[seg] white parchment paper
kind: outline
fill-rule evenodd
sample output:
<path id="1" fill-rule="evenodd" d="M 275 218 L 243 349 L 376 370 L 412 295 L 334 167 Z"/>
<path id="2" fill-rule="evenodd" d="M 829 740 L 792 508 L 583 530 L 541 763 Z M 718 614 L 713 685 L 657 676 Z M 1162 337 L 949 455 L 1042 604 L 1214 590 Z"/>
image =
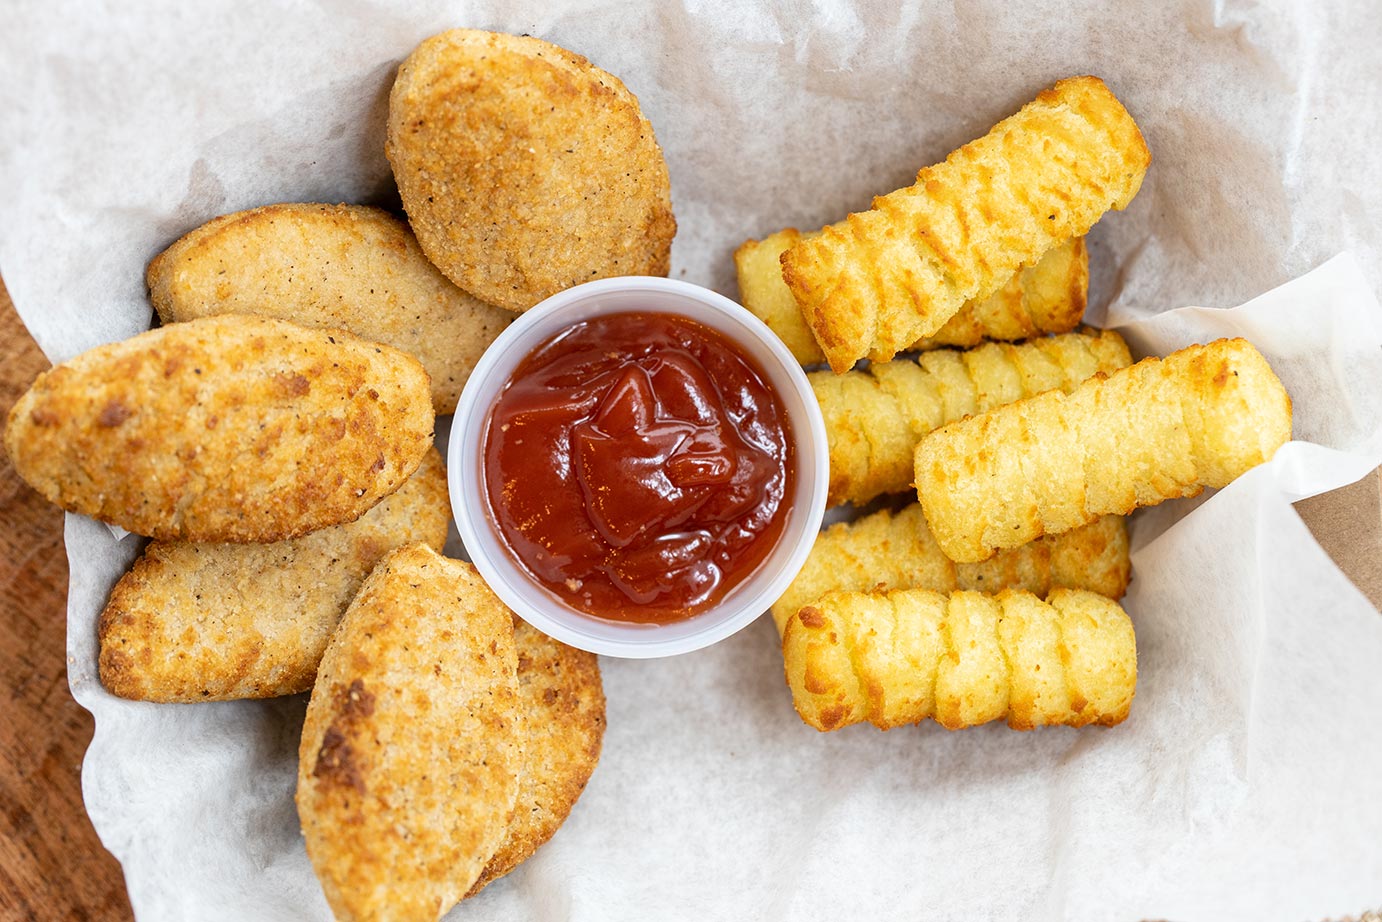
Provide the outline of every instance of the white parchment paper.
<path id="1" fill-rule="evenodd" d="M 1354 481 L 1382 461 L 1382 316 L 1371 293 L 1382 279 L 1382 103 L 1382 10 L 1375 3 L 1271 4 L 1201 0 L 1148 4 L 595 2 L 261 5 L 214 3 L 34 6 L 9 14 L 0 42 L 0 269 L 24 321 L 53 360 L 147 328 L 146 261 L 180 234 L 223 212 L 279 201 L 394 201 L 382 144 L 386 97 L 395 66 L 423 37 L 457 24 L 534 34 L 588 55 L 638 93 L 668 157 L 679 226 L 673 274 L 734 294 L 730 252 L 743 239 L 789 225 L 815 228 L 897 186 L 1061 77 L 1092 72 L 1105 78 L 1141 124 L 1155 159 L 1138 199 L 1092 232 L 1092 319 L 1118 323 L 1141 353 L 1241 333 L 1263 349 L 1295 398 L 1297 443 L 1217 495 L 1142 512 L 1133 521 L 1135 579 L 1125 603 L 1137 626 L 1141 669 L 1133 715 L 1115 730 L 851 729 L 820 736 L 793 715 L 773 629 L 766 619 L 716 648 L 667 661 L 602 661 L 610 711 L 604 758 L 580 804 L 557 837 L 519 870 L 454 911 L 452 919 L 1306 919 L 1355 913 L 1382 900 L 1382 620 L 1313 541 L 1288 502 Z M 91 521 L 69 516 L 69 675 L 73 694 L 97 719 L 83 774 L 86 803 L 102 839 L 123 863 L 135 912 L 144 921 L 329 918 L 303 849 L 291 797 L 304 699 L 162 707 L 112 699 L 96 681 L 95 618 L 138 547 Z M 1234 306 L 1323 264 L 1317 271 L 1230 312 Z"/>

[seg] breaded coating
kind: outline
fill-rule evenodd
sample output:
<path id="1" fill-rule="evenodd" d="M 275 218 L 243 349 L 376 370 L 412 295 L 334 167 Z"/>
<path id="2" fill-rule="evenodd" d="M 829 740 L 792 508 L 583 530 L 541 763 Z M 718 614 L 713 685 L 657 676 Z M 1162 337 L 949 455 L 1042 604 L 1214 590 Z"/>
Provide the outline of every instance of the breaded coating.
<path id="1" fill-rule="evenodd" d="M 1118 516 L 1104 516 L 1086 526 L 1000 552 L 983 563 L 956 564 L 944 555 L 928 528 L 919 504 L 912 504 L 895 513 L 885 509 L 856 520 L 834 524 L 819 535 L 803 567 L 771 612 L 780 634 L 790 616 L 830 592 L 923 589 L 947 594 L 957 590 L 976 590 L 992 593 L 1012 587 L 1044 597 L 1055 587 L 1089 590 L 1117 600 L 1124 594 L 1130 577 L 1129 545 L 1124 520 Z"/>
<path id="2" fill-rule="evenodd" d="M 1103 514 L 1129 514 L 1134 508 L 1197 494 L 1205 487 L 1222 487 L 1247 470 L 1270 459 L 1278 447 L 1291 439 L 1291 399 L 1261 354 L 1243 339 L 1222 339 L 1205 346 L 1191 346 L 1163 359 L 1149 358 L 1109 376 L 1095 376 L 1068 395 L 1055 390 L 936 430 L 917 446 L 915 476 L 921 505 L 940 547 L 954 561 L 983 561 L 998 549 L 1018 546 L 1044 534 L 1056 534 L 1084 524 Z"/>
<path id="3" fill-rule="evenodd" d="M 1035 266 L 1025 267 L 1013 275 L 1009 281 L 986 299 L 969 301 L 933 335 L 911 343 L 905 351 L 920 351 L 948 346 L 970 348 L 986 340 L 1016 341 L 1048 333 L 1065 333 L 1077 327 L 1087 305 L 1088 253 L 1083 237 L 1076 237 L 1050 249 Z M 802 316 L 800 307 L 782 278 L 781 254 L 804 236 L 791 228 L 770 235 L 762 241 L 747 240 L 734 254 L 742 304 L 781 338 L 801 365 L 823 364 L 825 357 Z"/>
<path id="4" fill-rule="evenodd" d="M 183 236 L 148 264 L 147 281 L 153 304 L 165 324 L 218 314 L 238 313 L 277 317 L 305 326 L 348 330 L 365 339 L 386 343 L 418 358 L 429 373 L 434 411 L 439 415 L 454 413 L 462 388 L 483 351 L 513 319 L 512 313 L 479 301 L 452 284 L 427 260 L 407 224 L 385 211 L 364 205 L 278 204 L 219 217 Z"/>
<path id="5" fill-rule="evenodd" d="M 518 692 L 512 616 L 469 564 L 441 557 L 423 544 L 393 551 L 369 576 L 329 643 L 309 703 L 301 742 L 296 801 L 310 858 L 337 921 L 434 922 L 471 888 L 502 839 L 517 796 L 524 757 L 523 711 Z"/>
<path id="6" fill-rule="evenodd" d="M 517 674 L 520 705 L 526 714 L 525 763 L 517 799 L 504 840 L 467 896 L 477 894 L 483 887 L 517 867 L 555 834 L 580 796 L 599 759 L 605 726 L 605 703 L 597 656 L 568 646 L 515 618 L 514 628 L 518 660 Z"/>
<path id="7" fill-rule="evenodd" d="M 1062 80 L 984 136 L 951 153 L 944 162 L 921 169 L 914 185 L 875 199 L 872 209 L 825 228 L 819 236 L 799 242 L 782 254 L 783 275 L 833 370 L 843 373 L 862 357 L 884 362 L 922 337 L 933 336 L 969 300 L 988 297 L 1024 266 L 1034 265 L 1052 246 L 1086 233 L 1109 208 L 1122 210 L 1137 193 L 1151 157 L 1133 119 L 1103 83 L 1093 76 Z"/>
<path id="8" fill-rule="evenodd" d="M 575 54 L 535 38 L 457 28 L 424 40 L 401 65 L 390 98 L 386 149 L 409 220 L 427 257 L 453 282 L 486 302 L 519 312 L 572 285 L 615 275 L 667 275 L 674 229 L 667 168 L 651 127 L 634 96 L 619 80 Z"/>
<path id="9" fill-rule="evenodd" d="M 121 526 L 134 533 L 171 541 L 268 543 L 354 520 L 408 480 L 431 445 L 434 419 L 427 374 L 412 356 L 341 331 L 311 330 L 280 320 L 242 315 L 223 315 L 167 326 L 88 351 L 43 373 L 11 409 L 4 444 L 18 473 L 43 496 L 63 508 Z"/>
<path id="10" fill-rule="evenodd" d="M 945 594 L 923 590 L 831 593 L 790 617 L 782 638 L 786 675 L 801 720 L 823 732 L 867 720 L 882 730 L 931 718 L 952 731 L 1003 718 L 1012 729 L 1026 730 L 1045 725 L 1114 725 L 1126 718 L 1136 686 L 1136 645 L 1132 622 L 1116 601 L 1083 590 L 1053 589 L 1045 602 L 1031 593 L 1009 589 L 993 595 L 967 591 Z"/>
<path id="11" fill-rule="evenodd" d="M 1115 371 L 1132 363 L 1127 347 L 1117 332 L 1092 330 L 1046 337 L 1019 344 L 989 343 L 967 351 L 937 350 L 924 353 L 914 360 L 899 359 L 838 375 L 825 371 L 809 373 L 808 379 L 822 411 L 829 444 L 829 504 L 864 503 L 881 494 L 908 491 L 913 483 L 915 448 L 923 436 L 944 424 L 1052 389 L 1071 391 L 1094 373 Z"/>
<path id="12" fill-rule="evenodd" d="M 116 585 L 98 623 L 101 684 L 114 695 L 134 700 L 184 702 L 262 698 L 299 693 L 311 689 L 327 641 L 367 575 L 385 554 L 397 547 L 422 542 L 440 552 L 446 539 L 450 512 L 444 465 L 439 453 L 433 448 L 407 483 L 354 522 L 322 529 L 301 537 L 270 544 L 208 544 L 154 541 Z"/>
<path id="13" fill-rule="evenodd" d="M 423 366 L 408 354 L 337 330 L 312 330 L 276 319 L 229 314 L 170 325 L 88 351 L 43 373 L 10 411 L 5 447 L 20 476 L 52 503 L 153 538 L 199 542 L 273 542 L 355 520 L 408 479 L 433 443 L 433 409 Z"/>

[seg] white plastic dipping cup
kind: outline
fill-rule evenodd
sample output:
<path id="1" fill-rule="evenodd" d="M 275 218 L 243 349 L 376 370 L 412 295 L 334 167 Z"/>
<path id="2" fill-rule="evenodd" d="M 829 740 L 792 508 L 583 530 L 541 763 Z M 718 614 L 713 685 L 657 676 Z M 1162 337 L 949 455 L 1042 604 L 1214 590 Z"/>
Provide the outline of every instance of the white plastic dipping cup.
<path id="1" fill-rule="evenodd" d="M 450 497 L 459 532 L 476 568 L 501 599 L 530 625 L 565 643 L 594 653 L 629 658 L 663 657 L 698 650 L 734 634 L 766 611 L 782 594 L 803 565 L 821 525 L 827 489 L 828 451 L 823 419 L 804 372 L 778 337 L 744 308 L 714 292 L 688 283 L 656 277 L 622 277 L 589 282 L 552 296 L 518 317 L 483 354 L 461 394 L 450 434 L 448 468 Z M 776 546 L 749 577 L 733 588 L 711 608 L 689 619 L 667 624 L 624 623 L 600 619 L 577 610 L 541 585 L 510 555 L 490 517 L 481 463 L 491 410 L 518 365 L 539 345 L 578 323 L 604 315 L 627 312 L 678 315 L 723 333 L 754 360 L 779 398 L 789 419 L 796 466 L 793 493 L 784 500 L 786 518 Z"/>

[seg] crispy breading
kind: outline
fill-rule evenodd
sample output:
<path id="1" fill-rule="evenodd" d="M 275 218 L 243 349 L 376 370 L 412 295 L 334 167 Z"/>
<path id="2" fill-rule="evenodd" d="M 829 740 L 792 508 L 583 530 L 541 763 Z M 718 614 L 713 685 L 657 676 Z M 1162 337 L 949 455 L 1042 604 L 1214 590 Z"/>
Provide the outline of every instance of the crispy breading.
<path id="1" fill-rule="evenodd" d="M 1222 487 L 1247 470 L 1270 459 L 1291 436 L 1291 401 L 1263 356 L 1243 339 L 1222 339 L 1205 346 L 1191 346 L 1163 359 L 1150 358 L 1107 376 L 1096 375 L 1068 395 L 1056 390 L 941 428 L 923 438 L 916 450 L 915 477 L 921 504 L 940 547 L 952 560 L 983 561 L 997 549 L 1019 546 L 1043 534 L 1058 534 L 1105 514 L 1125 514 L 1137 507 L 1197 494 L 1205 487 Z"/>
<path id="2" fill-rule="evenodd" d="M 43 496 L 63 508 L 122 526 L 135 533 L 161 539 L 203 542 L 273 542 L 356 519 L 411 476 L 432 443 L 433 415 L 427 374 L 412 356 L 341 331 L 311 330 L 280 320 L 242 315 L 223 315 L 168 326 L 88 351 L 43 373 L 10 411 L 4 443 L 17 472 Z"/>
<path id="3" fill-rule="evenodd" d="M 944 162 L 921 169 L 914 185 L 874 199 L 872 210 L 852 215 L 788 249 L 782 256 L 783 275 L 833 370 L 843 373 L 862 357 L 885 362 L 917 340 L 934 334 L 969 300 L 988 297 L 1023 266 L 1034 265 L 1052 246 L 1086 233 L 1107 210 L 1125 208 L 1139 188 L 1151 157 L 1134 121 L 1101 80 L 1090 76 L 1062 80 L 982 137 L 951 153 Z"/>
<path id="4" fill-rule="evenodd" d="M 153 304 L 165 324 L 218 314 L 241 313 L 276 317 L 306 326 L 348 330 L 366 339 L 388 344 L 418 358 L 430 375 L 434 411 L 440 415 L 454 413 L 463 386 L 483 351 L 513 319 L 512 313 L 479 301 L 452 284 L 427 260 L 407 224 L 382 209 L 356 205 L 278 204 L 218 217 L 180 238 L 148 264 L 147 281 Z"/>
<path id="5" fill-rule="evenodd" d="M 1129 547 L 1124 520 L 1118 516 L 1104 516 L 1088 525 L 1004 551 L 981 563 L 957 564 L 944 555 L 928 528 L 920 506 L 914 503 L 895 513 L 885 509 L 851 522 L 840 522 L 826 529 L 817 538 L 803 567 L 771 611 L 780 634 L 789 616 L 828 593 L 838 591 L 878 591 L 900 589 L 924 589 L 946 594 L 958 590 L 977 590 L 993 593 L 1007 588 L 1020 589 L 1045 597 L 1052 588 L 1087 589 L 1117 600 L 1124 594 L 1130 577 Z"/>
<path id="6" fill-rule="evenodd" d="M 517 796 L 524 757 L 524 725 L 516 675 L 517 661 L 511 614 L 468 563 L 445 559 L 423 544 L 393 551 L 368 577 L 327 646 L 307 710 L 299 756 L 297 803 L 308 854 L 337 920 L 437 920 L 469 890 L 502 840 Z"/>
<path id="7" fill-rule="evenodd" d="M 966 351 L 934 350 L 913 359 L 898 359 L 838 375 L 824 371 L 807 375 L 824 418 L 829 445 L 829 506 L 845 502 L 864 503 L 883 493 L 907 491 L 913 483 L 915 449 L 922 436 L 944 424 L 1054 388 L 1069 391 L 1097 372 L 1112 372 L 1132 363 L 1127 346 L 1117 332 L 1092 330 L 1044 337 L 1020 344 L 990 343 Z"/>
<path id="8" fill-rule="evenodd" d="M 791 616 L 783 636 L 785 670 L 795 707 L 804 722 L 824 732 L 865 720 L 884 730 L 930 718 L 953 730 L 1004 718 L 1011 728 L 1025 730 L 1044 725 L 1114 725 L 1126 718 L 1136 686 L 1136 643 L 1131 620 L 1116 602 L 1097 593 L 1055 588 L 1045 602 L 1028 592 L 1007 589 L 994 595 L 964 591 L 945 594 L 923 590 L 900 590 L 884 593 L 834 592 Z"/>
<path id="9" fill-rule="evenodd" d="M 605 704 L 597 656 L 568 646 L 515 618 L 514 627 L 518 660 L 517 674 L 520 705 L 525 713 L 525 759 L 518 796 L 504 840 L 467 896 L 477 894 L 484 886 L 515 868 L 555 834 L 580 796 L 599 759 L 605 726 Z"/>
<path id="10" fill-rule="evenodd" d="M 322 529 L 301 537 L 270 544 L 219 544 L 154 541 L 114 587 L 98 626 L 100 680 L 106 689 L 119 697 L 158 702 L 185 702 L 275 697 L 310 690 L 328 639 L 369 572 L 393 548 L 423 542 L 440 552 L 445 542 L 450 513 L 444 463 L 434 448 L 405 485 L 352 523 Z"/>
<path id="11" fill-rule="evenodd" d="M 1088 281 L 1088 253 L 1083 237 L 1076 237 L 1050 249 L 1036 265 L 1019 270 L 1000 288 L 986 299 L 969 301 L 933 335 L 911 343 L 905 351 L 920 351 L 948 346 L 970 348 L 986 340 L 1016 341 L 1047 333 L 1064 333 L 1076 328 L 1086 308 Z M 761 240 L 747 240 L 734 253 L 742 305 L 771 328 L 803 366 L 822 363 L 826 360 L 782 277 L 781 254 L 804 236 L 791 227 Z"/>
<path id="12" fill-rule="evenodd" d="M 667 168 L 651 127 L 634 96 L 619 80 L 575 54 L 535 38 L 459 29 L 425 39 L 400 67 L 390 98 L 386 149 L 410 222 L 426 255 L 457 285 L 488 302 L 519 312 L 572 285 L 615 275 L 667 275 L 674 227 Z"/>

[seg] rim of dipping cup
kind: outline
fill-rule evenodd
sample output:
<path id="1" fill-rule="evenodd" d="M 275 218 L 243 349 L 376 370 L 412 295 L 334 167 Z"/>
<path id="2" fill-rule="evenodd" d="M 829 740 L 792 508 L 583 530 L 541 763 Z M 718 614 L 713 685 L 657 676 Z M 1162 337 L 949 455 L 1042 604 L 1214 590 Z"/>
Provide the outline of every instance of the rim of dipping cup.
<path id="1" fill-rule="evenodd" d="M 777 336 L 746 309 L 716 292 L 678 280 L 639 276 L 604 279 L 578 285 L 550 297 L 519 316 L 484 352 L 464 387 L 454 417 L 448 445 L 448 489 L 458 531 L 473 564 L 500 599 L 530 625 L 567 644 L 593 653 L 628 658 L 654 658 L 695 651 L 729 637 L 762 615 L 779 598 L 802 567 L 818 533 L 824 512 L 828 475 L 828 447 L 822 415 L 803 370 Z M 626 312 L 672 314 L 698 322 L 729 337 L 755 362 L 782 404 L 790 424 L 796 463 L 794 491 L 784 502 L 786 519 L 776 545 L 755 571 L 705 611 L 684 620 L 663 624 L 628 623 L 602 619 L 579 611 L 550 592 L 519 564 L 502 542 L 490 517 L 481 464 L 490 413 L 517 366 L 540 344 L 576 324 L 599 316 Z"/>

